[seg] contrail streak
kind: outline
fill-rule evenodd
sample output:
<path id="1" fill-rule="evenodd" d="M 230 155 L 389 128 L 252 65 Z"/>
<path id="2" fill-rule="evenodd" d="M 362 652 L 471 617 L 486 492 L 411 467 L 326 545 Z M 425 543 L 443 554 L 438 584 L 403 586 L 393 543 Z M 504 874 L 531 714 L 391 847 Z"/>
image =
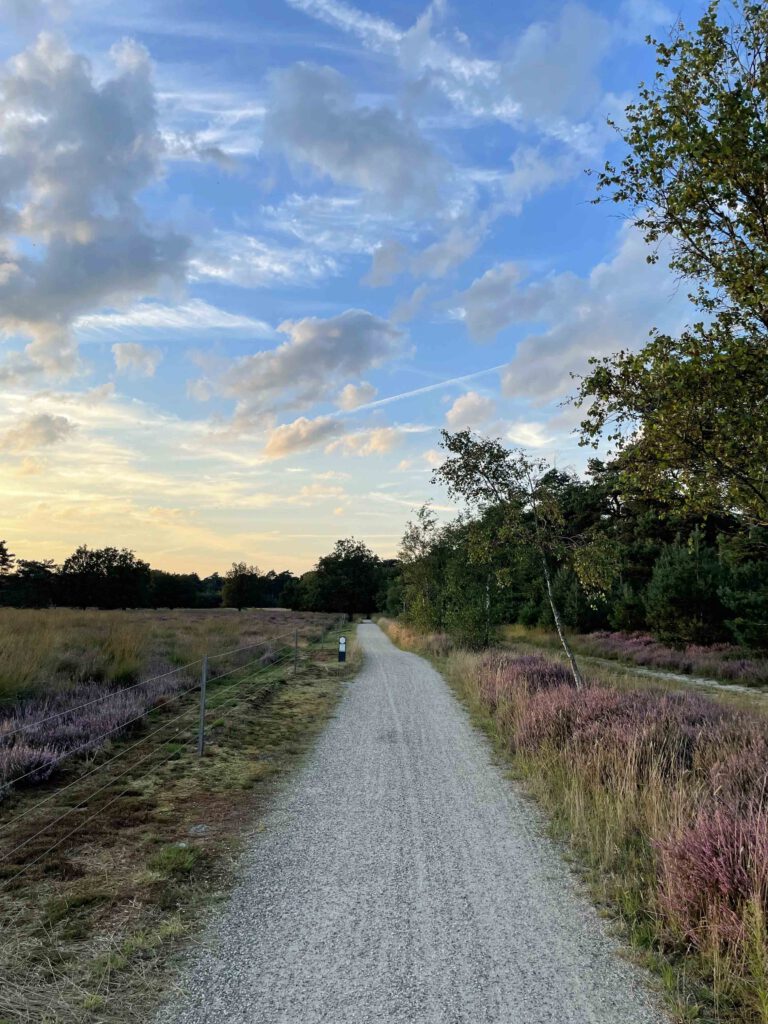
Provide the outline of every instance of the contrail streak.
<path id="1" fill-rule="evenodd" d="M 350 410 L 344 410 L 336 415 L 350 415 L 380 407 L 399 401 L 437 390 L 451 385 L 463 383 L 504 369 L 509 363 L 504 363 L 486 369 L 444 380 L 409 391 L 375 400 L 356 407 Z"/>

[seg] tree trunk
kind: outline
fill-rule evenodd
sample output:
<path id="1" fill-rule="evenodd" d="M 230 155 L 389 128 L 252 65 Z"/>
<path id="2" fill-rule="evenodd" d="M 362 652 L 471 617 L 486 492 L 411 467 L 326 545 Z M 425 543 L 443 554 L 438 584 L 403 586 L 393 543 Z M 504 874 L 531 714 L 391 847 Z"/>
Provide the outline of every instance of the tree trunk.
<path id="1" fill-rule="evenodd" d="M 568 658 L 577 690 L 583 689 L 584 682 L 574 654 L 568 642 L 564 632 L 560 615 L 554 600 L 549 569 L 546 557 L 542 556 L 542 562 L 548 597 L 559 639 Z"/>
<path id="2" fill-rule="evenodd" d="M 491 619 L 490 610 L 491 606 L 490 591 L 490 571 L 487 571 L 485 585 L 485 646 L 490 645 L 491 631 Z"/>

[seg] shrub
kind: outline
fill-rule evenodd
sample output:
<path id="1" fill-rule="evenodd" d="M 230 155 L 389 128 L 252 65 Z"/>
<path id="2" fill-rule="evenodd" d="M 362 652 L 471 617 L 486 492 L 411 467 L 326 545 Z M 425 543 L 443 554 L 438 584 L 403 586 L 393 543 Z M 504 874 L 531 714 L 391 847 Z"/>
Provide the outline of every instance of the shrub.
<path id="1" fill-rule="evenodd" d="M 741 957 L 749 934 L 749 918 L 756 908 L 763 920 L 768 919 L 768 821 L 765 810 L 758 805 L 742 816 L 720 806 L 715 812 L 702 812 L 693 824 L 656 843 L 659 856 L 660 886 L 660 903 L 672 932 L 701 950 L 726 950 Z"/>

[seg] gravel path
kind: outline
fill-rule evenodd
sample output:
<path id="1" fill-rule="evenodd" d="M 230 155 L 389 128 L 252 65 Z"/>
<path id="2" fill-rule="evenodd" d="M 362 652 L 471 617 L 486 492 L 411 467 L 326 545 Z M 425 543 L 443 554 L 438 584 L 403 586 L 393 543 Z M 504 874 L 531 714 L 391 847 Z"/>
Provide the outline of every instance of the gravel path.
<path id="1" fill-rule="evenodd" d="M 616 944 L 578 889 L 552 844 L 543 835 L 536 815 L 493 764 L 486 741 L 477 733 L 439 675 L 422 658 L 397 650 L 375 625 L 360 625 L 358 636 L 366 654 L 365 668 L 349 687 L 338 711 L 302 768 L 279 793 L 263 830 L 255 834 L 241 865 L 242 880 L 182 979 L 186 996 L 160 1013 L 159 1024 L 396 1024 L 661 1024 L 666 1019 L 646 991 L 644 974 L 621 959 Z"/>

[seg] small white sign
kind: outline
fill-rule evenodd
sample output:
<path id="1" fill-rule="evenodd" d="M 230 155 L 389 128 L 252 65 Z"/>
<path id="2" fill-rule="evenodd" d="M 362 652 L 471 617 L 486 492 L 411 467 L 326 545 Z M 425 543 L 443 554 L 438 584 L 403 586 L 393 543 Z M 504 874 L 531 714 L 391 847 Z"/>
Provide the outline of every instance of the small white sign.
<path id="1" fill-rule="evenodd" d="M 343 649 L 346 645 L 346 637 L 342 635 L 339 639 L 339 646 Z"/>

